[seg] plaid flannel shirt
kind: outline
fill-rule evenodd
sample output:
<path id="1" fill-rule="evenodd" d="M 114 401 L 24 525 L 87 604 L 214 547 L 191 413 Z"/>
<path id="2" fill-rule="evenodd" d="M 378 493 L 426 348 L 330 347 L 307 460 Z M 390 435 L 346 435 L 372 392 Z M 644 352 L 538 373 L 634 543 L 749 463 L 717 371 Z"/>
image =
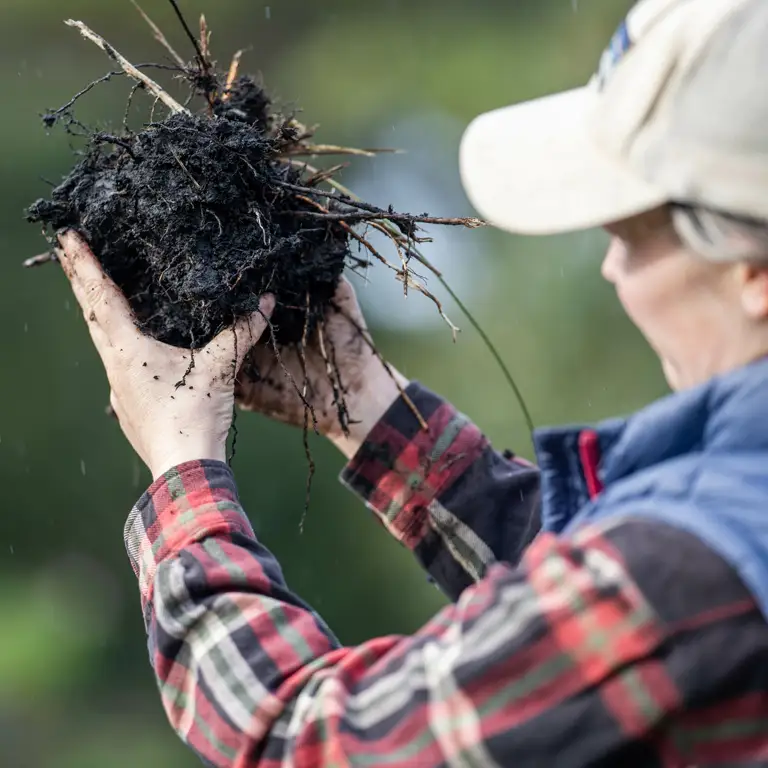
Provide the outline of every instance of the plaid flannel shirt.
<path id="1" fill-rule="evenodd" d="M 240 504 L 230 469 L 218 462 L 193 462 L 176 468 L 154 483 L 132 512 L 126 527 L 126 546 L 139 581 L 152 661 L 169 721 L 185 741 L 210 765 L 237 768 L 292 766 L 458 766 L 619 766 L 768 765 L 768 626 L 747 591 L 730 567 L 691 534 L 646 520 L 625 519 L 582 529 L 568 539 L 538 533 L 538 471 L 511 456 L 496 453 L 477 429 L 445 402 L 416 384 L 408 391 L 431 428 L 425 434 L 401 401 L 394 405 L 344 472 L 343 481 L 361 496 L 393 535 L 413 551 L 434 580 L 455 600 L 413 637 L 380 637 L 357 647 L 341 647 L 321 618 L 289 590 L 276 560 L 255 536 Z"/>

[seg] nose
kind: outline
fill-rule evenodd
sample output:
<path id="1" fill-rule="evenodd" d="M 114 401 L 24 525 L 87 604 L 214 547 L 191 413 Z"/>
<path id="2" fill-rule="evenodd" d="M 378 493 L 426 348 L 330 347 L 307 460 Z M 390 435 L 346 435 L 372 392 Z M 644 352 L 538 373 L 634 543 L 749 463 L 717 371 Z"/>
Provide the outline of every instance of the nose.
<path id="1" fill-rule="evenodd" d="M 601 273 L 604 279 L 612 284 L 616 283 L 618 276 L 618 266 L 620 262 L 622 244 L 615 236 L 611 241 L 604 258 L 601 267 Z"/>

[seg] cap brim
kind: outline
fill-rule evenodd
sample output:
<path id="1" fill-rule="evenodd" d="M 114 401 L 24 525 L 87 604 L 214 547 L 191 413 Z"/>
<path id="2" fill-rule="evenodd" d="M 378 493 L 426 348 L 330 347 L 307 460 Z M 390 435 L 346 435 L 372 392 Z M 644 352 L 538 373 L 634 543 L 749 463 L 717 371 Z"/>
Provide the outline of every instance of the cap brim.
<path id="1" fill-rule="evenodd" d="M 462 179 L 467 194 L 480 215 L 493 225 L 508 231 L 523 234 L 553 234 L 601 226 L 654 208 L 668 201 L 668 194 L 646 182 L 594 144 L 589 135 L 589 124 L 598 95 L 589 88 L 581 88 L 480 115 L 468 128 L 462 141 L 460 160 Z"/>

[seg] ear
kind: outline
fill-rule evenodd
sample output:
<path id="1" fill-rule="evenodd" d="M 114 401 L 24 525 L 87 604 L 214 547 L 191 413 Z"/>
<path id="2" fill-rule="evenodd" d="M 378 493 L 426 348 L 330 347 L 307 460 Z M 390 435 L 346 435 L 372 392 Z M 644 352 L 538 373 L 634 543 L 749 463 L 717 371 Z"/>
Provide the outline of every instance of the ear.
<path id="1" fill-rule="evenodd" d="M 739 278 L 741 290 L 741 301 L 744 312 L 750 319 L 758 321 L 768 319 L 768 264 L 762 265 L 745 263 L 739 266 Z"/>

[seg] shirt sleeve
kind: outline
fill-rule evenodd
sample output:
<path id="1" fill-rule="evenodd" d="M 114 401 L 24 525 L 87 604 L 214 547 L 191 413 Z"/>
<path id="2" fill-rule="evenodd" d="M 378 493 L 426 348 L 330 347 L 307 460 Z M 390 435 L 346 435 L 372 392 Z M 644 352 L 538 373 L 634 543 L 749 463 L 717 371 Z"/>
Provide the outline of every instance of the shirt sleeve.
<path id="1" fill-rule="evenodd" d="M 357 647 L 342 647 L 319 617 L 289 590 L 276 560 L 256 539 L 239 504 L 230 469 L 219 462 L 193 462 L 176 468 L 154 483 L 132 512 L 126 526 L 126 544 L 140 587 L 152 661 L 166 713 L 177 732 L 205 761 L 220 768 L 329 768 L 337 766 L 516 766 L 567 765 L 690 765 L 717 747 L 733 755 L 733 741 L 741 738 L 742 751 L 755 748 L 748 725 L 763 722 L 762 698 L 747 691 L 764 665 L 765 627 L 747 593 L 726 566 L 689 535 L 640 522 L 608 530 L 586 529 L 569 541 L 542 533 L 527 551 L 518 569 L 499 562 L 413 637 L 381 637 Z M 727 729 L 705 728 L 729 717 Z"/>
<path id="2" fill-rule="evenodd" d="M 539 469 L 507 451 L 504 455 L 494 450 L 480 430 L 453 406 L 419 384 L 411 384 L 406 393 L 429 427 L 426 432 L 404 399 L 399 398 L 370 433 L 365 444 L 342 472 L 341 481 L 359 496 L 393 536 L 412 551 L 429 574 L 450 598 L 456 600 L 466 587 L 482 579 L 494 563 L 503 562 L 514 565 L 540 529 Z"/>

